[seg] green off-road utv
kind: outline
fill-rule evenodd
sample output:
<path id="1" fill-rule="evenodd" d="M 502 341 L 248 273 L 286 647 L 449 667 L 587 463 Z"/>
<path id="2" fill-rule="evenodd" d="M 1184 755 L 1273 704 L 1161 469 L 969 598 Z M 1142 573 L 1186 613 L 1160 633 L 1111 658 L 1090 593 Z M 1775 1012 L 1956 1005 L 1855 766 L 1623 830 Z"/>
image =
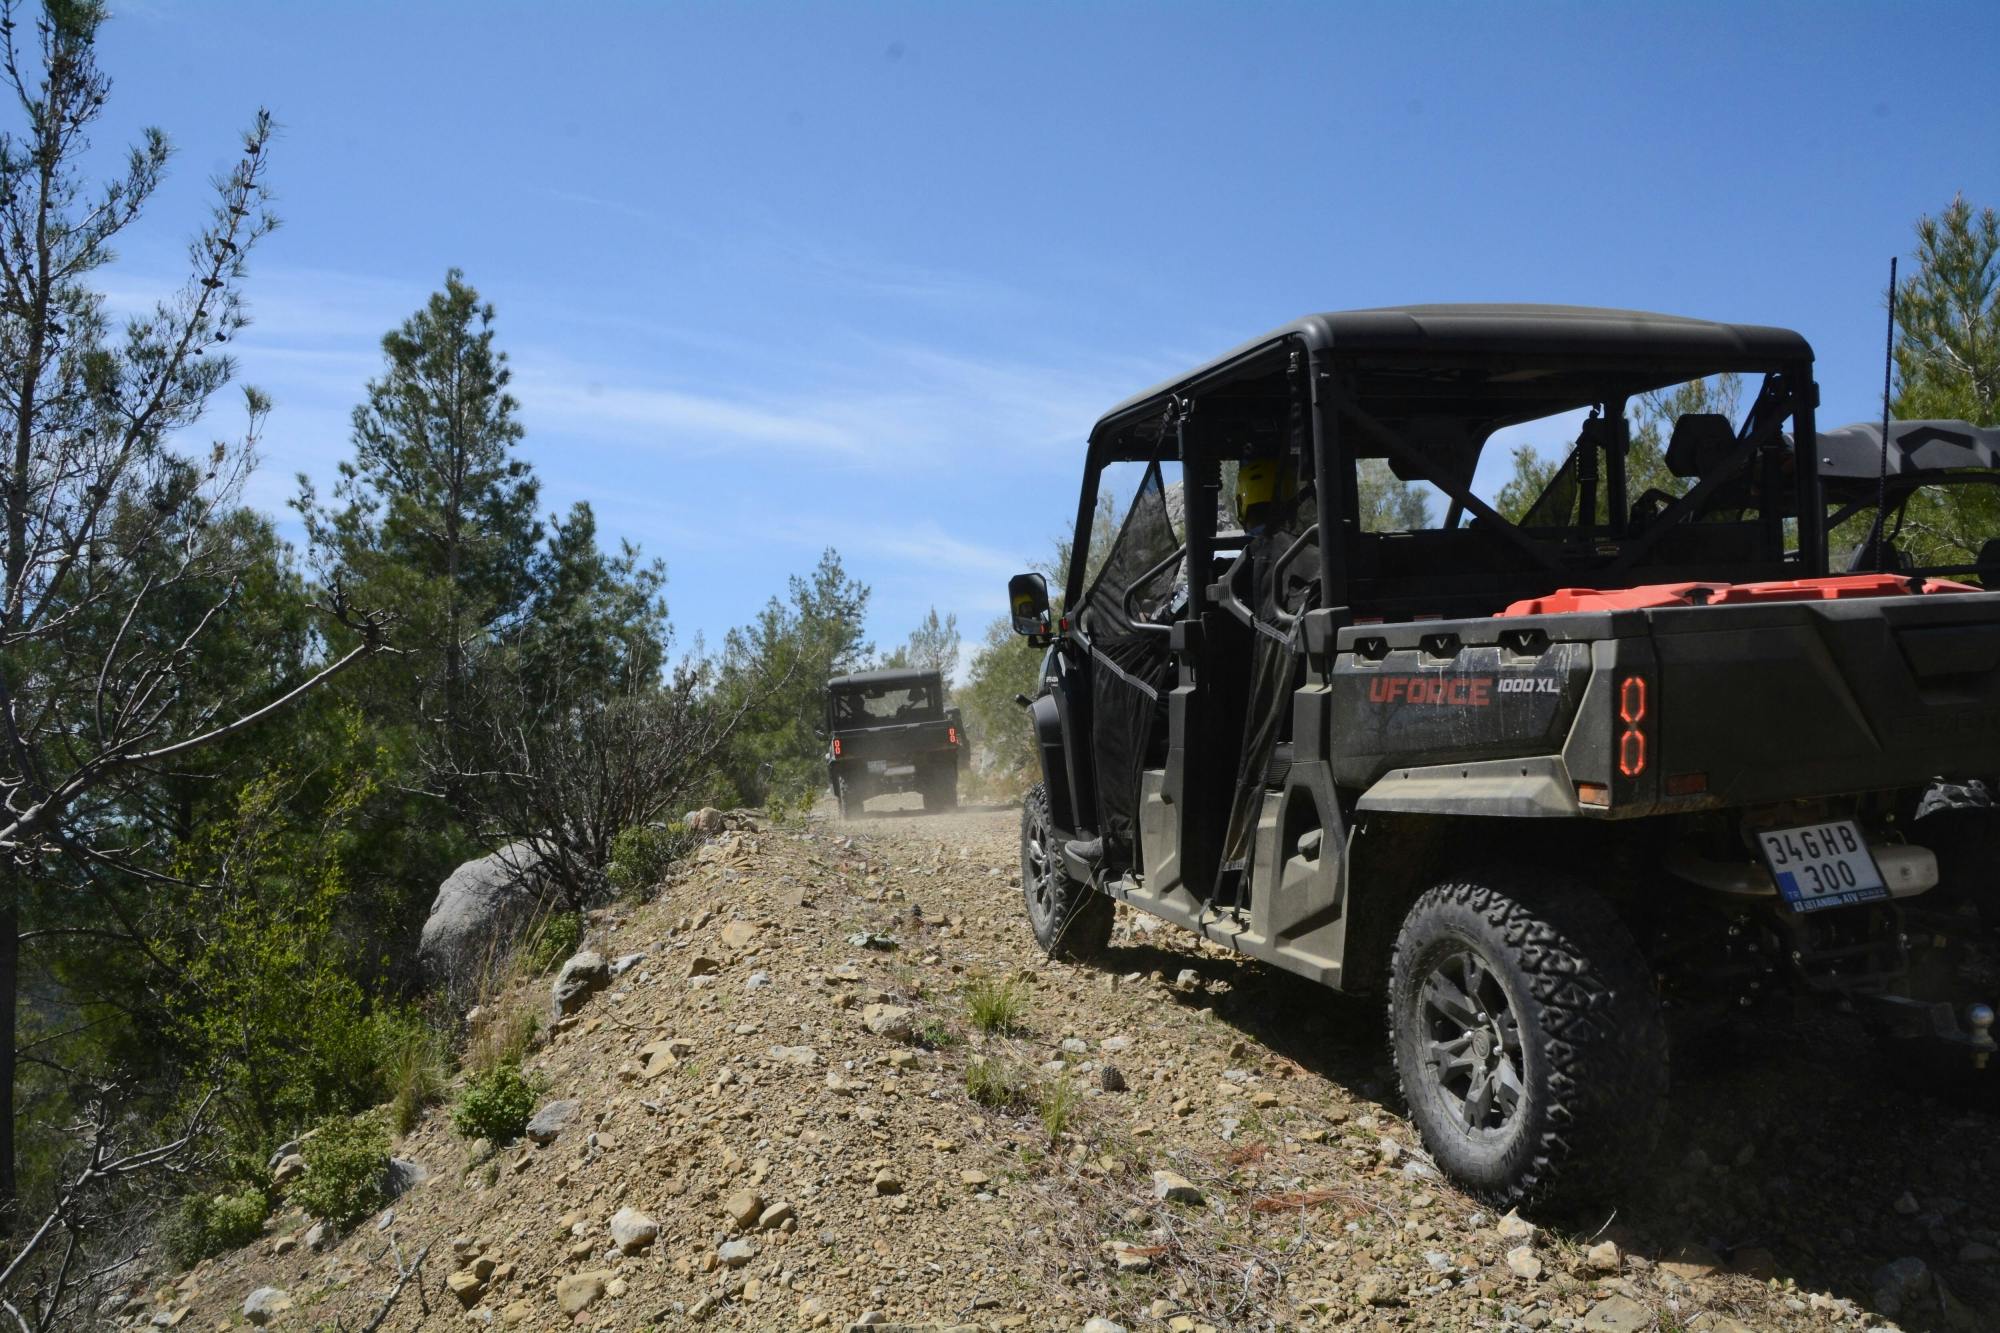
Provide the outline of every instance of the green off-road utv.
<path id="1" fill-rule="evenodd" d="M 938 671 L 883 669 L 840 676 L 828 681 L 826 704 L 829 781 L 844 819 L 859 818 L 866 800 L 882 794 L 917 792 L 927 813 L 956 808 L 964 733 L 958 710 L 944 706 L 944 683 Z"/>
<path id="2" fill-rule="evenodd" d="M 1023 808 L 1023 890 L 1036 939 L 1052 954 L 1081 958 L 1106 946 L 1119 901 L 1331 988 L 1380 995 L 1409 1112 L 1439 1167 L 1500 1204 L 1601 1193 L 1653 1143 L 1668 1082 L 1667 1013 L 1701 1019 L 1802 996 L 1856 1008 L 1917 1055 L 1972 1074 L 1992 1057 L 2000 826 L 1983 780 L 2000 768 L 2000 598 L 1963 579 L 1984 565 L 1927 574 L 1889 559 L 1894 503 L 1880 504 L 1881 442 L 1821 474 L 1813 355 L 1795 332 L 1633 312 L 1540 306 L 1418 306 L 1306 317 L 1112 409 L 1089 435 L 1071 562 L 1057 604 L 1036 574 L 1010 584 L 1016 629 L 1048 648 L 1030 713 L 1043 773 Z M 1631 420 L 1639 405 L 1725 375 L 1746 389 L 1741 412 L 1682 411 L 1662 429 L 1663 456 L 1635 463 Z M 1574 441 L 1540 495 L 1510 501 L 1511 522 L 1480 496 L 1509 474 L 1509 444 Z M 1869 516 L 1865 568 L 1829 572 L 1828 522 L 1850 529 L 1858 501 Z M 1093 541 L 1102 495 L 1123 507 L 1114 536 Z"/>

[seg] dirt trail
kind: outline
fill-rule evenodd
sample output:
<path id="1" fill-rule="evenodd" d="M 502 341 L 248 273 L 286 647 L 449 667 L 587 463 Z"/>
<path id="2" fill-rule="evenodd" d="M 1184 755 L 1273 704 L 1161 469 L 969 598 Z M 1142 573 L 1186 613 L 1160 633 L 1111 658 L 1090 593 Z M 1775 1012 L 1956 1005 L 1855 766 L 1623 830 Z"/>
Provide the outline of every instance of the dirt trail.
<path id="1" fill-rule="evenodd" d="M 871 1312 L 893 1324 L 1073 1330 L 1096 1318 L 1130 1329 L 1276 1328 L 1868 1329 L 1892 1312 L 1904 1329 L 2000 1327 L 2000 1121 L 1870 1083 L 1874 1066 L 1848 1032 L 1797 1028 L 1683 1066 L 1655 1181 L 1604 1215 L 1543 1228 L 1497 1218 L 1437 1179 L 1393 1105 L 1378 1011 L 1235 958 L 1154 921 L 1122 912 L 1109 955 L 1093 967 L 1054 965 L 1037 956 L 1021 910 L 1013 808 L 924 817 L 905 811 L 724 835 L 651 905 L 603 914 L 588 941 L 607 958 L 644 953 L 536 1052 L 529 1067 L 577 1111 L 551 1144 L 475 1155 L 436 1109 L 396 1150 L 428 1167 L 431 1179 L 325 1252 L 269 1253 L 304 1233 L 305 1218 L 282 1214 L 264 1244 L 208 1263 L 133 1321 L 186 1306 L 201 1328 L 234 1319 L 253 1287 L 281 1287 L 293 1306 L 273 1328 L 364 1327 L 395 1277 L 390 1241 L 405 1260 L 429 1246 L 423 1277 L 390 1310 L 384 1329 L 454 1326 L 463 1319 L 524 1327 L 841 1328 Z M 970 980 L 1012 978 L 1026 1002 L 1013 1034 L 977 1032 L 964 993 Z M 656 1222 L 658 1238 L 625 1256 L 612 1244 L 611 1219 L 623 1208 Z M 975 1105 L 966 1083 L 971 1065 L 1002 1073 L 1001 1107 Z"/>

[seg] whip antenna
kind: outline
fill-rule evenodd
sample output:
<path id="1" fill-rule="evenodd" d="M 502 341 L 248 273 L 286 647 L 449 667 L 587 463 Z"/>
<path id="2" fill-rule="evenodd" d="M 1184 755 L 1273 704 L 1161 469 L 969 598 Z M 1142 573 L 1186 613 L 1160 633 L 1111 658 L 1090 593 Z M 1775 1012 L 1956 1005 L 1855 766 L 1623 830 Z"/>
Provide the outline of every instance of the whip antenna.
<path id="1" fill-rule="evenodd" d="M 1884 385 L 1882 395 L 1881 452 L 1879 461 L 1877 510 L 1870 539 L 1878 572 L 1890 572 L 1885 538 L 1888 458 L 1890 442 L 1890 420 L 1897 295 L 1897 256 L 1891 257 L 1888 296 L 1888 315 L 1885 351 Z"/>

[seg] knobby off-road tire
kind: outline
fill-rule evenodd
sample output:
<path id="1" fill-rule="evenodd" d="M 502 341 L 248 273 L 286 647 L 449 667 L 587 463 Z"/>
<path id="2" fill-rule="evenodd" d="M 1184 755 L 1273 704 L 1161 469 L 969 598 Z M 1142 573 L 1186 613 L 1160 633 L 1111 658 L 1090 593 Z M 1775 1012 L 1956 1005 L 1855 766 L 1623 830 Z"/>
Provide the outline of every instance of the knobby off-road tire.
<path id="1" fill-rule="evenodd" d="M 1940 880 L 1934 889 L 1905 903 L 1909 957 L 1908 993 L 1921 1000 L 1951 1002 L 1963 1016 L 1963 1005 L 1972 998 L 1990 1002 L 1993 968 L 2000 960 L 2000 810 L 1994 803 L 1994 783 L 1975 781 L 1934 784 L 1924 795 L 1909 829 L 1910 840 L 1935 852 Z M 1926 1038 L 1877 1030 L 1884 1057 L 1884 1076 L 1950 1102 L 1989 1112 L 2000 1109 L 2000 1060 L 1990 1060 L 1985 1069 L 1974 1068 L 1967 1053 Z"/>
<path id="2" fill-rule="evenodd" d="M 1030 788 L 1023 801 L 1021 831 L 1022 868 L 1021 881 L 1028 916 L 1036 941 L 1050 959 L 1080 961 L 1099 955 L 1108 945 L 1115 914 L 1115 903 L 1110 897 L 1070 878 L 1063 864 L 1061 848 L 1057 845 L 1045 786 L 1039 783 Z"/>
<path id="3" fill-rule="evenodd" d="M 927 781 L 923 791 L 923 801 L 925 812 L 932 813 L 956 809 L 958 804 L 957 773 L 954 767 L 933 773 Z"/>
<path id="4" fill-rule="evenodd" d="M 844 777 L 838 780 L 836 791 L 841 819 L 846 822 L 861 819 L 863 812 L 864 798 L 850 779 Z"/>
<path id="5" fill-rule="evenodd" d="M 1940 881 L 1933 893 L 1937 898 L 1977 912 L 1986 931 L 2000 931 L 2000 808 L 1995 807 L 1992 791 L 1984 781 L 1935 784 L 1924 794 L 1909 832 L 1913 841 L 1932 850 L 1938 858 Z"/>
<path id="6" fill-rule="evenodd" d="M 1601 899 L 1572 882 L 1524 875 L 1442 883 L 1422 895 L 1408 912 L 1393 950 L 1389 1004 L 1390 1039 L 1402 1092 L 1425 1145 L 1442 1171 L 1501 1208 L 1539 1202 L 1558 1208 L 1611 1193 L 1654 1146 L 1665 1107 L 1668 1046 L 1652 975 L 1627 931 Z"/>

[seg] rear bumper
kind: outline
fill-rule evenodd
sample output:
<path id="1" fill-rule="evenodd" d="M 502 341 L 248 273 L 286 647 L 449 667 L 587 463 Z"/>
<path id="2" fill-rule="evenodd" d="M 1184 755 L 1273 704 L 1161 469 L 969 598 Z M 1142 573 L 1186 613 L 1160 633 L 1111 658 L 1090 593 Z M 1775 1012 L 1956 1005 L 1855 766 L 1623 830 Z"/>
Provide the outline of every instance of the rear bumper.
<path id="1" fill-rule="evenodd" d="M 836 787 L 843 780 L 872 794 L 920 792 L 928 775 L 944 770 L 956 769 L 959 751 L 953 746 L 911 754 L 891 758 L 846 756 L 829 764 L 829 783 Z"/>

